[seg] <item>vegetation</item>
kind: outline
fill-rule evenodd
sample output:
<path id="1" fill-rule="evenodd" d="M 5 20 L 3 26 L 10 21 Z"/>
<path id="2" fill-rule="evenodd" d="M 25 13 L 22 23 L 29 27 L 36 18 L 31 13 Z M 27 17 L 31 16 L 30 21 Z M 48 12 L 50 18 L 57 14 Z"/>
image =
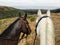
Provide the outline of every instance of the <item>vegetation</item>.
<path id="1" fill-rule="evenodd" d="M 28 15 L 38 14 L 37 13 L 38 9 L 25 9 L 27 10 L 13 8 L 11 7 L 4 6 L 0 6 L 0 19 L 10 18 L 11 17 L 15 17 L 19 16 L 19 12 L 22 14 L 20 15 L 25 15 L 23 14 L 28 13 Z M 55 13 L 57 12 L 60 12 L 60 7 L 59 9 L 53 10 L 50 11 Z M 47 11 L 42 9 L 41 8 L 42 13 L 45 13 Z M 30 19 L 33 20 L 35 19 Z M 32 16 L 32 18 L 33 18 L 33 17 Z"/>
<path id="2" fill-rule="evenodd" d="M 10 18 L 11 17 L 15 17 L 19 16 L 19 11 L 23 16 L 24 12 L 21 10 L 10 7 L 2 6 L 0 6 L 0 19 Z"/>
<path id="3" fill-rule="evenodd" d="M 33 22 L 37 19 L 33 16 L 31 16 L 30 19 L 31 22 Z"/>
<path id="4" fill-rule="evenodd" d="M 8 18 L 0 20 L 0 35 L 12 22 L 15 22 L 13 21 L 17 19 L 17 17 L 13 17 L 15 18 Z"/>

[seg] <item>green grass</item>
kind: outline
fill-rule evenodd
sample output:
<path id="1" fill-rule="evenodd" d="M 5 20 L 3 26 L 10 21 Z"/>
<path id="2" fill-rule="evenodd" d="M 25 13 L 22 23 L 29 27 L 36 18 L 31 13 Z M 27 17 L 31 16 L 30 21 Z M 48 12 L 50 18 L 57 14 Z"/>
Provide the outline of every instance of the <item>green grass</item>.
<path id="1" fill-rule="evenodd" d="M 28 17 L 31 22 L 34 22 L 36 19 L 36 17 L 32 15 L 28 16 Z"/>

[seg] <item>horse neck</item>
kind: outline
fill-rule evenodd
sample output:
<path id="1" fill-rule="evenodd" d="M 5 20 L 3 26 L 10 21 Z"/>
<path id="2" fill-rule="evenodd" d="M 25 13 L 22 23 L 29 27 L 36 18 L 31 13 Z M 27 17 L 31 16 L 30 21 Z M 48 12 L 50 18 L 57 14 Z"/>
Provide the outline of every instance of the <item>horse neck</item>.
<path id="1" fill-rule="evenodd" d="M 36 20 L 36 24 L 40 18 L 44 16 L 46 16 L 46 14 L 41 14 L 43 15 L 38 16 Z"/>
<path id="2" fill-rule="evenodd" d="M 9 34 L 12 30 L 14 26 L 19 19 L 20 18 L 16 19 L 13 23 L 8 26 L 0 36 L 1 37 L 5 37 L 9 35 Z"/>

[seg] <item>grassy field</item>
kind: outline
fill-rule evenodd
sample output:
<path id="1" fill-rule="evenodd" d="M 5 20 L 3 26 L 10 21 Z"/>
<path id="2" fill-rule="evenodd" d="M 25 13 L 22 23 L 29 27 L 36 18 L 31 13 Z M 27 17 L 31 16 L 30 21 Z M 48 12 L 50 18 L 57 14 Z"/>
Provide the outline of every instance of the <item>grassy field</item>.
<path id="1" fill-rule="evenodd" d="M 32 31 L 30 35 L 28 36 L 27 41 L 25 38 L 21 40 L 18 44 L 19 45 L 33 45 L 34 38 L 34 34 L 35 24 L 35 20 L 37 16 L 35 15 L 30 15 L 32 16 L 29 15 L 27 19 L 31 28 Z M 56 37 L 55 39 L 56 39 L 55 43 L 56 41 L 56 45 L 60 45 L 60 13 L 52 13 L 51 16 L 52 19 L 54 24 L 55 29 L 55 33 Z M 5 29 L 13 22 L 13 21 L 17 19 L 17 17 L 13 18 L 9 18 L 0 20 L 0 35 L 4 30 Z M 38 36 L 36 40 L 36 45 L 39 45 L 39 41 L 40 41 Z"/>
<path id="2" fill-rule="evenodd" d="M 13 18 L 9 18 L 0 20 L 0 35 L 11 23 L 15 20 L 16 20 L 17 17 Z"/>
<path id="3" fill-rule="evenodd" d="M 56 37 L 55 38 L 56 42 L 55 40 L 56 44 L 56 45 L 60 45 L 60 13 L 55 13 L 57 14 L 52 14 L 52 19 L 54 23 L 55 31 L 55 35 Z"/>

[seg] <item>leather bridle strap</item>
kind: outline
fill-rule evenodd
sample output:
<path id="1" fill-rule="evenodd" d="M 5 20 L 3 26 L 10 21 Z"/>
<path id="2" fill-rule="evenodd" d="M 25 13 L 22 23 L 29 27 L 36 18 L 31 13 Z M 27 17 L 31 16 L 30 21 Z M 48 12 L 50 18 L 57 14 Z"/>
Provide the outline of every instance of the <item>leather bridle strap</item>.
<path id="1" fill-rule="evenodd" d="M 43 18 L 47 18 L 49 16 L 44 16 L 42 17 L 38 20 L 38 21 L 36 25 L 36 29 L 39 23 Z"/>

